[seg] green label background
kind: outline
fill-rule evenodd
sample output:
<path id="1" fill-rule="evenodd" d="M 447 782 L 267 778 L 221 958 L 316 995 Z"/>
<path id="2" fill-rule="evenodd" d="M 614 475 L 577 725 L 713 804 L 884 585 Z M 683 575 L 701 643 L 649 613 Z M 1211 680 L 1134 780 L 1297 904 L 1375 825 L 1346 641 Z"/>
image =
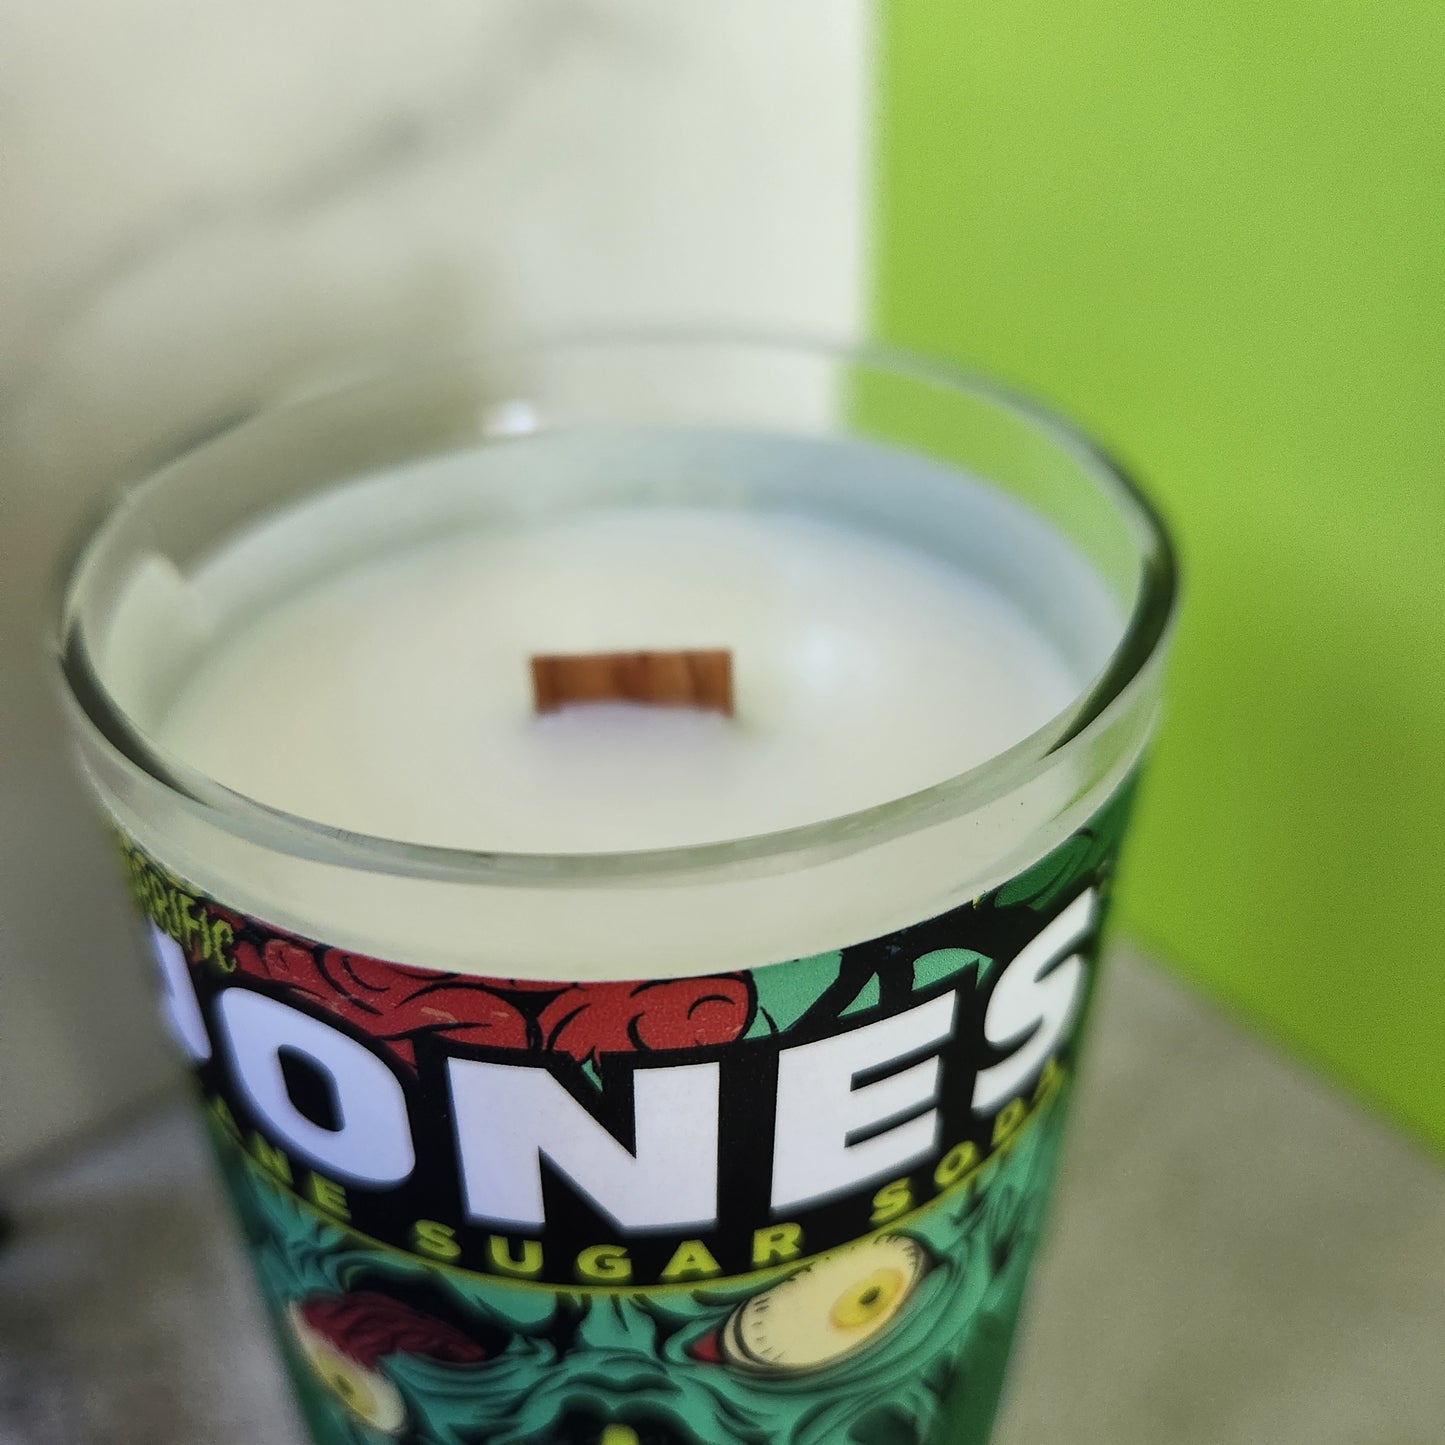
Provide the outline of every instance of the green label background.
<path id="1" fill-rule="evenodd" d="M 1098 927 L 1078 946 L 1086 957 L 1084 1002 L 1072 1031 L 1011 1102 L 980 1120 L 984 1142 L 937 1196 L 916 1192 L 917 1207 L 879 1219 L 873 1238 L 903 1242 L 930 1262 L 897 1314 L 861 1346 L 814 1369 L 761 1369 L 712 1348 L 745 1303 L 824 1262 L 857 1258 L 849 1244 L 751 1274 L 656 1287 L 543 1286 L 460 1269 L 389 1246 L 348 1227 L 327 1190 L 308 1200 L 304 1160 L 290 1160 L 246 1125 L 242 1101 L 216 1071 L 223 1048 L 199 1068 L 213 1143 L 302 1408 L 317 1445 L 613 1445 L 605 1428 L 624 1424 L 643 1445 L 981 1445 L 990 1431 L 1028 1271 L 1044 1220 L 1060 1147 L 1077 1048 L 1092 987 Z M 871 944 L 761 970 L 754 1027 L 730 1048 L 771 1048 L 755 1028 L 787 1036 L 789 995 L 824 996 L 857 959 L 878 970 L 859 997 L 864 1013 L 892 1014 L 946 985 L 985 998 L 1022 947 L 1090 887 L 1106 908 L 1133 787 L 1037 865 L 974 903 Z M 206 987 L 254 987 L 241 956 L 260 937 L 274 937 L 293 970 L 320 954 L 210 902 L 127 847 L 131 881 L 141 908 L 180 948 Z M 349 1366 L 341 1387 L 302 1346 L 295 1311 L 317 1305 L 346 1312 L 344 1330 L 327 1337 L 366 1356 L 360 1377 Z M 359 1377 L 399 1400 L 406 1423 L 378 1430 L 342 1397 Z M 487 1359 L 447 1353 L 459 1337 L 494 1343 Z M 1009 941 L 995 959 L 973 947 L 995 937 Z M 953 1084 L 967 1109 L 973 1073 Z M 324 966 L 355 978 L 344 954 Z M 862 1185 L 865 1201 L 883 1181 Z M 921 1167 L 931 1181 L 936 1159 Z M 942 933 L 953 946 L 936 952 Z"/>
<path id="2" fill-rule="evenodd" d="M 649 1445 L 919 1445 L 985 1445 L 1057 1160 L 1067 1101 L 1061 1090 L 1020 1130 L 1017 1139 L 979 1178 L 887 1231 L 925 1244 L 942 1262 L 923 1282 L 904 1314 L 872 1346 L 816 1374 L 773 1380 L 743 1375 L 691 1358 L 687 1347 L 723 1326 L 735 1309 L 766 1286 L 764 1279 L 730 1280 L 687 1288 L 573 1293 L 510 1285 L 376 1249 L 299 1204 L 225 1140 L 217 1139 L 218 1153 L 305 1418 L 317 1445 L 381 1445 L 387 1438 L 352 1417 L 297 1356 L 283 1314 L 286 1301 L 361 1288 L 424 1287 L 460 1315 L 487 1318 L 517 1341 L 498 1360 L 472 1368 L 403 1353 L 389 1355 L 381 1368 L 406 1399 L 413 1427 L 401 1440 L 432 1445 L 596 1445 L 606 1421 L 627 1421 Z M 561 1319 L 579 1343 L 560 1354 L 552 1341 Z M 944 1418 L 938 1398 L 948 1384 Z"/>
<path id="3" fill-rule="evenodd" d="M 1438 1143 L 1445 1144 L 1445 967 L 1445 669 L 1439 657 L 1445 598 L 1445 258 L 1445 5 L 1409 0 L 1369 8 L 1339 0 L 1222 0 L 1208 4 L 884 0 L 879 8 L 874 272 L 876 325 L 886 339 L 980 366 L 1054 403 L 1135 466 L 1177 530 L 1186 577 L 1168 709 L 1121 907 L 1122 926 L 1216 996 L 1234 1003 Z"/>

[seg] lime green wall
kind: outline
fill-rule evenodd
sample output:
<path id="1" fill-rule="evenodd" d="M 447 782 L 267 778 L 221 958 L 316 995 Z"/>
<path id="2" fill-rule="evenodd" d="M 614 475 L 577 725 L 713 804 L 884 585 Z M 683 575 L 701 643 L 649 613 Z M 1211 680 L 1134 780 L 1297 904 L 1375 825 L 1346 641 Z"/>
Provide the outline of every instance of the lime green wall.
<path id="1" fill-rule="evenodd" d="M 1445 1144 L 1445 4 L 1432 0 L 1347 5 L 1343 0 L 1032 0 L 881 0 L 875 268 L 877 329 L 889 339 L 987 367 L 1062 407 L 1132 463 L 1173 520 L 1183 550 L 1187 584 L 1169 717 L 1131 849 L 1122 924 L 1213 994 L 1236 1004 L 1418 1130 Z"/>

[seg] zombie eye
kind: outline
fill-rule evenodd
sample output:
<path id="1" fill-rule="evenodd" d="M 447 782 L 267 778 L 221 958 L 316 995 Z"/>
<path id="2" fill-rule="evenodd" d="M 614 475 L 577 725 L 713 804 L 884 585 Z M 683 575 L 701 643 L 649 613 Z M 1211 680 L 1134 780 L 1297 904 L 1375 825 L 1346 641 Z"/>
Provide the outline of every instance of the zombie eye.
<path id="1" fill-rule="evenodd" d="M 308 1366 L 322 1385 L 360 1422 L 383 1434 L 397 1436 L 404 1430 L 407 1422 L 406 1410 L 400 1392 L 383 1374 L 350 1357 L 304 1319 L 298 1305 L 292 1304 L 287 1307 L 287 1321 L 293 1338 Z"/>
<path id="2" fill-rule="evenodd" d="M 828 1255 L 740 1306 L 726 1322 L 721 1335 L 721 1350 L 730 1363 L 759 1372 L 807 1371 L 824 1367 L 862 1348 L 885 1331 L 914 1292 L 926 1269 L 925 1253 L 917 1243 L 902 1237 L 881 1237 Z"/>

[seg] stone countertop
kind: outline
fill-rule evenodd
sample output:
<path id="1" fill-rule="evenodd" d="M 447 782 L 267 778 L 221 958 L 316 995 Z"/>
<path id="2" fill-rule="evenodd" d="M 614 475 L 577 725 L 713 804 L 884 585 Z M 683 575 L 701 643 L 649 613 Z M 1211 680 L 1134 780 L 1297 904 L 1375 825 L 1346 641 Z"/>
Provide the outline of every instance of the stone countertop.
<path id="1" fill-rule="evenodd" d="M 1116 956 L 1108 976 L 1078 1104 L 1052 1236 L 1042 1259 L 998 1445 L 1046 1441 L 1143 1445 L 1439 1445 L 1445 1416 L 1445 1178 L 1438 1165 L 1347 1100 L 1141 961 Z M 17 1231 L 0 1257 L 0 1441 L 5 1445 L 300 1445 L 301 1436 L 189 1112 L 174 1103 L 83 1149 L 5 1183 Z"/>

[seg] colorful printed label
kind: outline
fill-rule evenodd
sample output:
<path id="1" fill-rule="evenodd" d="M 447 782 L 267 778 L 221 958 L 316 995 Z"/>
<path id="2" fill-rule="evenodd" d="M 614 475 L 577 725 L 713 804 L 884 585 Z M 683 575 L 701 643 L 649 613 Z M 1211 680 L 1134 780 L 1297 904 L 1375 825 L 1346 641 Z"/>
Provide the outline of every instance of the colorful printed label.
<path id="1" fill-rule="evenodd" d="M 1021 1294 L 1052 1178 L 1079 1028 L 1091 988 L 1098 934 L 1128 803 L 1127 792 L 1047 858 L 1001 888 L 936 918 L 852 947 L 742 973 L 633 982 L 540 982 L 440 972 L 369 958 L 279 931 L 194 890 L 127 842 L 131 887 L 147 916 L 169 1029 L 194 1069 L 226 1179 L 317 1445 L 739 1445 L 973 1445 L 986 1440 Z"/>

